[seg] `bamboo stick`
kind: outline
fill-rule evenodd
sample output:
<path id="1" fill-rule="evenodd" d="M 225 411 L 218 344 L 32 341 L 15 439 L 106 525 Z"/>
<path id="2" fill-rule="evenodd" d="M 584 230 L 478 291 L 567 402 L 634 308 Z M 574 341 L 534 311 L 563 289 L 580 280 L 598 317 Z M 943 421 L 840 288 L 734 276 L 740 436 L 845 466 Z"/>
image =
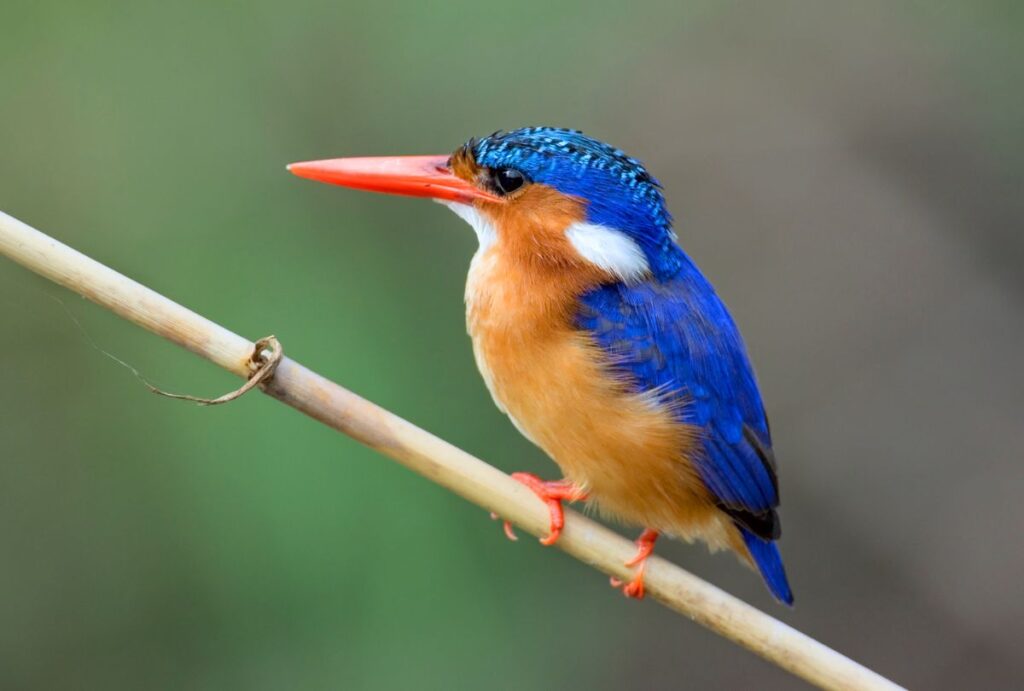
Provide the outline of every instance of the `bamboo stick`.
<path id="1" fill-rule="evenodd" d="M 548 529 L 549 511 L 528 489 L 497 469 L 285 357 L 262 390 L 282 402 L 396 460 L 416 472 L 536 536 L 545 536 Z M 241 377 L 249 377 L 258 365 L 253 343 L 0 211 L 0 254 L 112 311 L 146 329 L 180 345 Z M 661 603 L 817 686 L 828 689 L 900 689 L 896 684 L 658 556 L 649 559 L 645 582 L 647 593 Z M 565 527 L 556 547 L 609 575 L 623 580 L 631 577 L 633 570 L 623 565 L 635 552 L 634 543 L 578 513 L 566 510 Z"/>

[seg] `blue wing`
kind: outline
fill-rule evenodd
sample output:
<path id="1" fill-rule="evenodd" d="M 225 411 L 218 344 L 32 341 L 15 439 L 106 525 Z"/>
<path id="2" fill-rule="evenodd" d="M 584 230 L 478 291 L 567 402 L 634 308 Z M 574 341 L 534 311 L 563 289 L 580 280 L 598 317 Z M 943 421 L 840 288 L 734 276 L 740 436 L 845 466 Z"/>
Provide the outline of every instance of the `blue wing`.
<path id="1" fill-rule="evenodd" d="M 590 334 L 639 391 L 657 391 L 663 399 L 676 404 L 680 420 L 703 429 L 703 452 L 695 458 L 698 474 L 723 511 L 735 521 L 751 558 L 774 596 L 782 603 L 792 605 L 793 599 L 776 541 L 781 535 L 776 509 L 779 499 L 769 427 L 751 365 L 736 326 L 714 290 L 689 259 L 682 255 L 681 270 L 665 281 L 654 279 L 637 285 L 609 284 L 582 295 L 576 325 Z"/>
<path id="2" fill-rule="evenodd" d="M 775 509 L 779 500 L 769 429 L 756 381 L 737 328 L 710 284 L 686 257 L 681 270 L 667 281 L 651 280 L 637 285 L 609 284 L 582 295 L 576 326 L 590 333 L 640 391 L 658 390 L 665 400 L 683 403 L 678 409 L 681 420 L 704 430 L 703 451 L 695 460 L 700 477 L 721 507 L 737 524 L 762 540 L 776 540 L 781 532 Z"/>

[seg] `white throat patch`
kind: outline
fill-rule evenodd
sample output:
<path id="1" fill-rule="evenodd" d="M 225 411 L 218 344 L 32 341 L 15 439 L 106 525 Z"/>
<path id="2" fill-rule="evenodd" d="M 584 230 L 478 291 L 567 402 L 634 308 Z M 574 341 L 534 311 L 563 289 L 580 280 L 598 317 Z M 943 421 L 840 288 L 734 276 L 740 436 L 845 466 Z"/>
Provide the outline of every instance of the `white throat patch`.
<path id="1" fill-rule="evenodd" d="M 487 218 L 482 215 L 474 206 L 457 202 L 447 201 L 440 201 L 471 226 L 477 235 L 481 253 L 495 243 L 497 239 L 497 231 Z"/>
<path id="2" fill-rule="evenodd" d="M 582 222 L 575 222 L 567 228 L 566 235 L 573 247 L 583 258 L 602 269 L 611 273 L 624 282 L 635 282 L 650 272 L 649 265 L 641 248 L 625 232 L 606 226 Z"/>

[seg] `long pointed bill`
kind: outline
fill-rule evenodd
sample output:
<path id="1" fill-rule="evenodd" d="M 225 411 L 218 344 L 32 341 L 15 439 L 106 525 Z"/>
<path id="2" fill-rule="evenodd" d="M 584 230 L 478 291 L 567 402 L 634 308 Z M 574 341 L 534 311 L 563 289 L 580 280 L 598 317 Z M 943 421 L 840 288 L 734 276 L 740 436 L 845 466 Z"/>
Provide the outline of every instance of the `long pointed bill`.
<path id="1" fill-rule="evenodd" d="M 289 171 L 300 177 L 351 188 L 377 192 L 430 198 L 467 203 L 477 199 L 499 202 L 503 200 L 453 174 L 447 165 L 448 156 L 403 156 L 391 157 L 344 158 L 294 163 L 287 167 Z"/>

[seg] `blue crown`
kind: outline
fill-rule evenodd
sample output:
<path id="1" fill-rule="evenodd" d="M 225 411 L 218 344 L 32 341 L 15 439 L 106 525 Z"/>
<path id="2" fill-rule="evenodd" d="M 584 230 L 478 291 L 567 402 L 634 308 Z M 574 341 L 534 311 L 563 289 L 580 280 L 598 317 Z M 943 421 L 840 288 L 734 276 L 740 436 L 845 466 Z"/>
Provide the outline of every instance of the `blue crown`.
<path id="1" fill-rule="evenodd" d="M 466 144 L 477 164 L 491 168 L 514 168 L 534 182 L 547 185 L 565 194 L 581 198 L 587 202 L 587 218 L 589 222 L 619 229 L 632 237 L 645 253 L 655 276 L 662 280 L 678 272 L 682 259 L 672 229 L 672 218 L 666 207 L 660 184 L 647 170 L 640 161 L 609 145 L 589 137 L 576 130 L 548 127 L 530 127 L 507 132 L 500 131 L 481 139 L 474 139 Z"/>

